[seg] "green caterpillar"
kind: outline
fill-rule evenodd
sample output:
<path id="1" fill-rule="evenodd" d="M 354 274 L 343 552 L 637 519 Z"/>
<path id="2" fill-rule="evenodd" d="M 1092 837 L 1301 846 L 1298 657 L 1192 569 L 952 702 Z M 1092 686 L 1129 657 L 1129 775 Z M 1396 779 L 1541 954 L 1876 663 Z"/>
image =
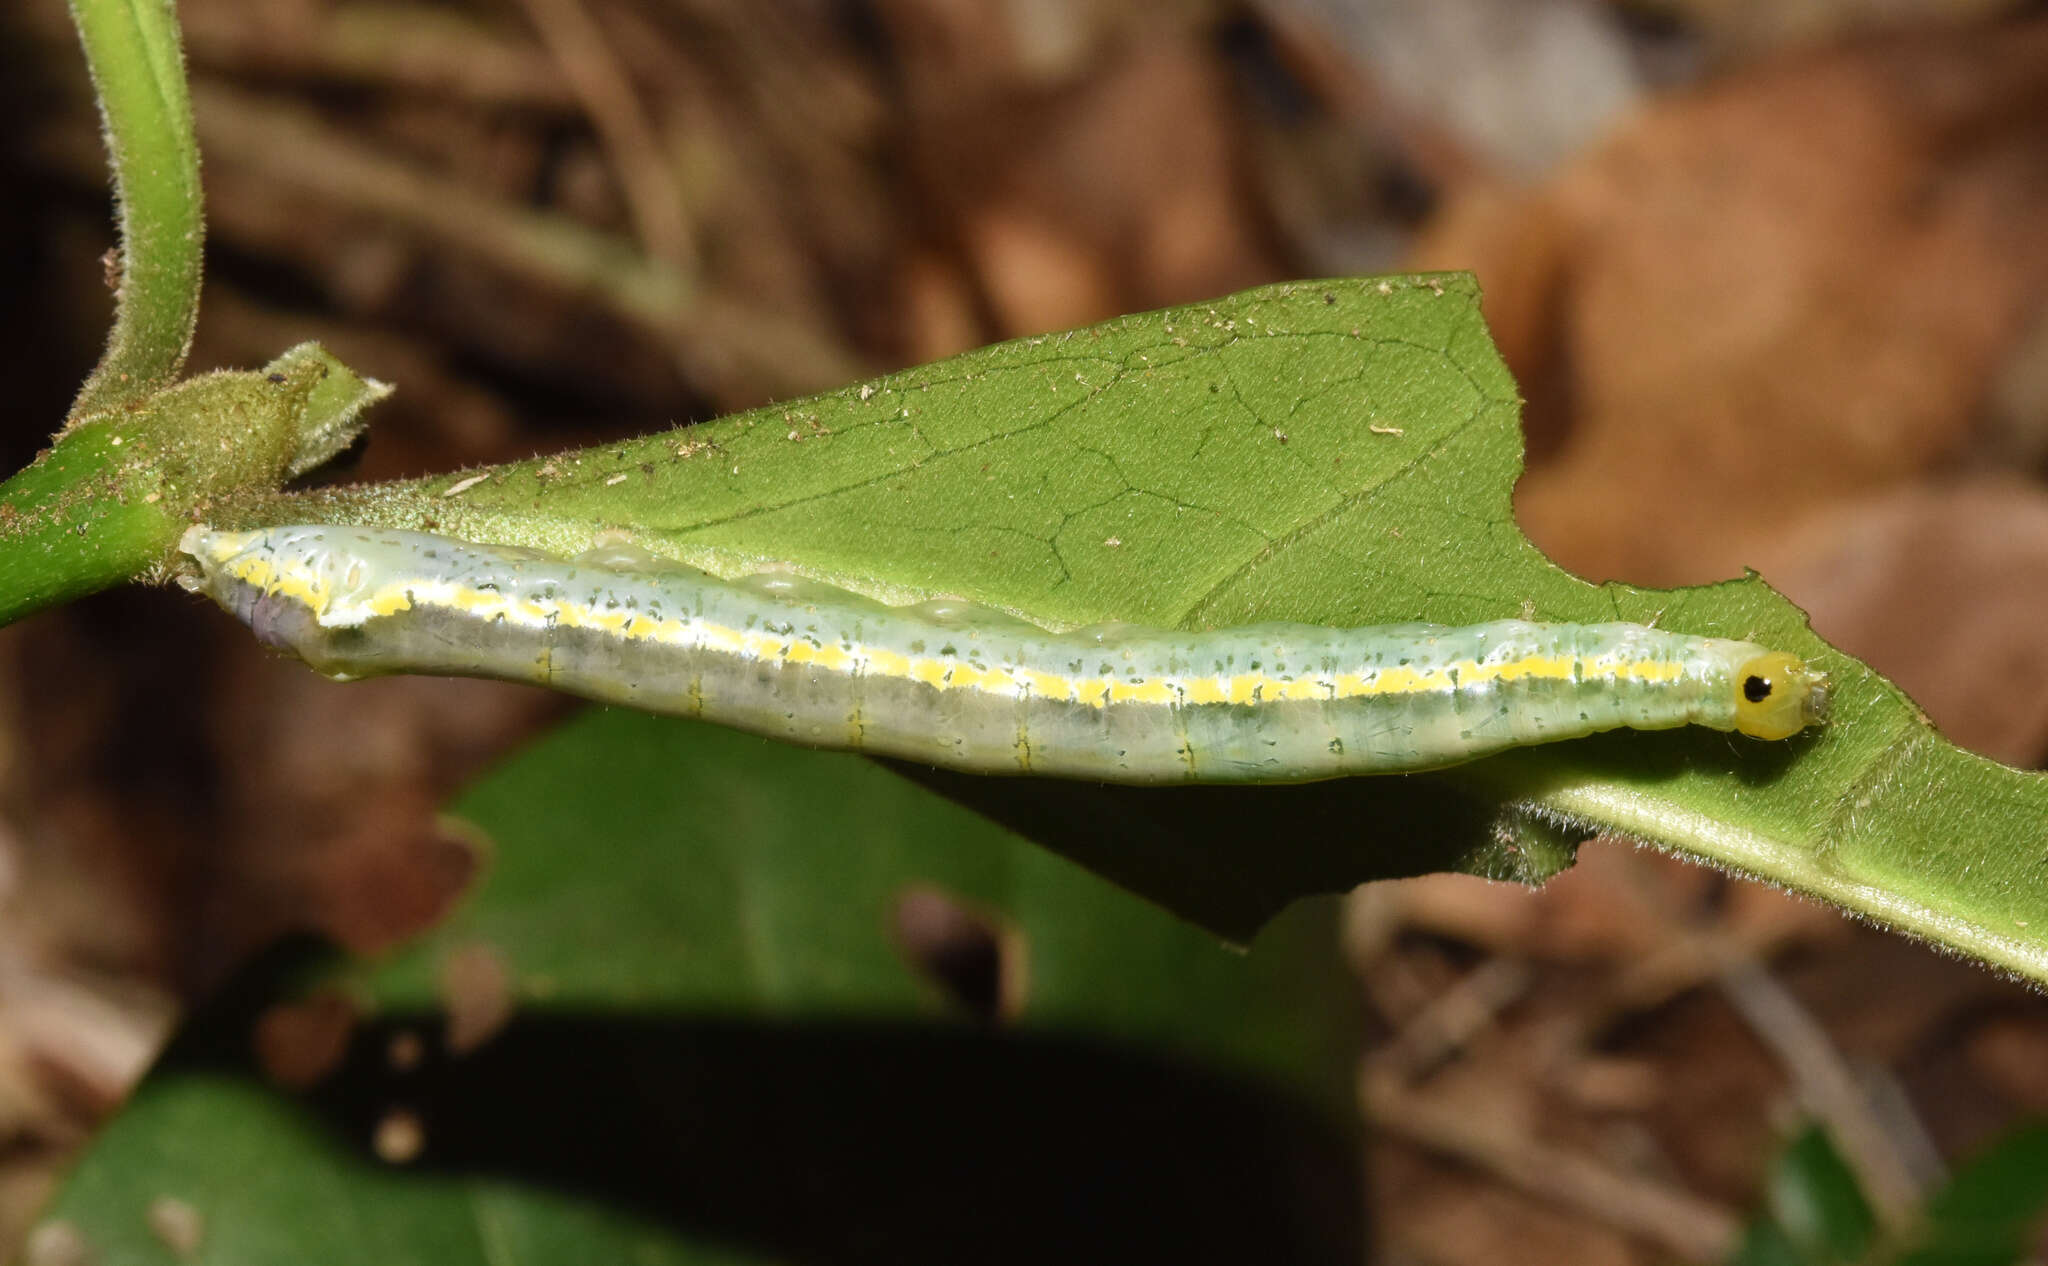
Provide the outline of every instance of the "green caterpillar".
<path id="1" fill-rule="evenodd" d="M 1273 783 L 1440 768 L 1513 747 L 1625 727 L 1646 730 L 1696 724 L 1765 739 L 1784 739 L 1826 718 L 1827 679 L 1795 656 L 1743 641 L 1691 636 L 1625 623 L 1582 625 L 1503 621 L 1460 628 L 1422 624 L 1344 629 L 1273 623 L 1199 633 L 1118 626 L 1057 633 L 963 602 L 893 607 L 824 585 L 771 575 L 731 581 L 638 554 L 603 550 L 570 561 L 410 531 L 305 524 L 244 533 L 195 528 L 180 543 L 198 573 L 187 580 L 272 643 L 337 680 L 400 672 L 472 675 L 532 683 L 650 711 L 702 718 L 807 746 L 860 750 L 976 772 L 1047 775 L 1125 783 Z"/>

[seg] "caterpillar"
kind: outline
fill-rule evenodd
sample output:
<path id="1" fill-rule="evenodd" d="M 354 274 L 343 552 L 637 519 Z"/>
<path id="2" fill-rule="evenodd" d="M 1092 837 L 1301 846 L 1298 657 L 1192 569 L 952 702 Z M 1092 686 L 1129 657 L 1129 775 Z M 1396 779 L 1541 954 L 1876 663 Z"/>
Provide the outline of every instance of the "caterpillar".
<path id="1" fill-rule="evenodd" d="M 1058 633 L 961 601 L 892 606 L 819 583 L 773 574 L 730 581 L 631 549 L 600 549 L 570 560 L 402 530 L 302 524 L 245 532 L 192 528 L 179 546 L 192 562 L 181 582 L 206 594 L 268 642 L 337 680 L 408 671 L 534 682 L 603 702 L 704 719 L 807 746 L 858 750 L 977 772 L 1047 775 L 1125 783 L 1276 783 L 1446 767 L 1508 748 L 1627 727 L 1646 731 L 1695 724 L 1767 739 L 1784 739 L 1826 718 L 1827 678 L 1795 656 L 1744 641 L 1683 635 L 1629 623 L 1569 624 L 1506 620 L 1460 628 L 1421 624 L 1343 629 L 1277 622 L 1197 633 L 1110 625 Z"/>

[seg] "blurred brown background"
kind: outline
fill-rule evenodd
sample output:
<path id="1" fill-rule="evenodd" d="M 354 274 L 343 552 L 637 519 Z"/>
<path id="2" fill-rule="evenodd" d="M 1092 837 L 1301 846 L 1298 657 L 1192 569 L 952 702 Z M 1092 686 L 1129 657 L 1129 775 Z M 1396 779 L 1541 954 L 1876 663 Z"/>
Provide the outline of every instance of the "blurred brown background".
<path id="1" fill-rule="evenodd" d="M 1757 569 L 1811 612 L 1819 632 L 1894 678 L 1960 743 L 2025 767 L 2048 749 L 2048 11 L 2014 0 L 1259 0 L 1162 6 L 1122 0 L 183 0 L 212 229 L 195 368 L 258 365 L 307 336 L 398 387 L 345 477 L 386 478 L 526 455 L 706 417 L 984 343 L 1287 278 L 1438 266 L 1479 272 L 1495 333 L 1527 396 L 1530 467 L 1517 495 L 1524 528 L 1559 562 L 1590 577 L 1675 585 Z M 1391 1262 L 1646 1262 L 1719 1256 L 1790 1123 L 1819 1113 L 1881 1199 L 1903 1203 L 1952 1156 L 2048 1101 L 2048 1008 L 2037 994 L 1771 892 L 1605 842 L 1539 895 L 1454 878 L 1374 887 L 1355 899 L 1351 944 L 1379 1030 L 1360 1082 L 1377 1120 L 1370 1200 Z M 185 1000 L 277 932 L 308 926 L 371 949 L 430 919 L 464 884 L 472 859 L 430 816 L 446 793 L 566 707 L 534 692 L 473 682 L 385 681 L 338 689 L 255 649 L 212 610 L 173 592 L 127 591 L 31 621 L 0 639 L 0 1241 L 9 1244 L 71 1150 L 115 1107 Z M 9 470 L 45 442 L 104 337 L 109 208 L 86 76 L 60 0 L 27 0 L 0 13 L 4 359 Z"/>

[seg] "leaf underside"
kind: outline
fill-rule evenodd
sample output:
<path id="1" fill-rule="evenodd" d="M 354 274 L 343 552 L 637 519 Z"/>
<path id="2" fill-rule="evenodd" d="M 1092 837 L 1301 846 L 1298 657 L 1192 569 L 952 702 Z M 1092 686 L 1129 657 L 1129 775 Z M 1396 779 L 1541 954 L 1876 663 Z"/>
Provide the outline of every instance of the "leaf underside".
<path id="1" fill-rule="evenodd" d="M 1441 869 L 1536 881 L 1566 864 L 1578 838 L 1609 831 L 1793 888 L 2036 980 L 2048 980 L 2047 782 L 1956 749 L 1888 681 L 1814 637 L 1801 613 L 1756 577 L 1678 591 L 1588 584 L 1551 565 L 1515 527 L 1510 496 L 1522 462 L 1516 390 L 1486 333 L 1469 276 L 1427 275 L 1290 284 L 979 350 L 863 385 L 583 452 L 408 483 L 260 500 L 222 518 L 229 527 L 312 520 L 380 523 L 574 554 L 609 534 L 725 575 L 779 566 L 896 602 L 951 595 L 1006 609 L 1051 628 L 1116 621 L 1203 629 L 1271 619 L 1349 626 L 1424 620 L 1457 625 L 1508 617 L 1585 622 L 1626 619 L 1691 633 L 1748 638 L 1807 657 L 1832 675 L 1833 722 L 1782 744 L 1701 731 L 1619 734 L 1519 750 L 1443 773 L 1294 787 L 1137 790 L 917 772 L 918 776 L 1227 936 L 1243 939 L 1295 895 Z"/>

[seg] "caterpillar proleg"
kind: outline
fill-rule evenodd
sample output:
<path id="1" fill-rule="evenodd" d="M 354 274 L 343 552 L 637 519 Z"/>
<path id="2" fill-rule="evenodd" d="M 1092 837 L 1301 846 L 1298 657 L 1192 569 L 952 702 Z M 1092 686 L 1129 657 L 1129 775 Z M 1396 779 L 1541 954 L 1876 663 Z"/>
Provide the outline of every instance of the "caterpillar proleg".
<path id="1" fill-rule="evenodd" d="M 702 718 L 803 745 L 858 750 L 977 772 L 1048 775 L 1126 783 L 1275 783 L 1445 767 L 1509 748 L 1625 727 L 1649 731 L 1691 724 L 1781 740 L 1826 717 L 1826 678 L 1794 656 L 1745 641 L 1690 636 L 1627 623 L 1549 624 L 1509 620 L 1464 627 L 1418 624 L 1344 629 L 1280 622 L 1200 632 L 1110 626 L 1055 633 L 987 609 L 955 602 L 894 607 L 820 584 L 771 575 L 730 581 L 633 551 L 598 551 L 570 560 L 403 530 L 309 525 L 240 532 L 193 528 L 180 544 L 197 569 L 185 582 L 249 625 L 260 638 L 338 680 L 407 671 L 524 681 L 650 711 Z"/>

